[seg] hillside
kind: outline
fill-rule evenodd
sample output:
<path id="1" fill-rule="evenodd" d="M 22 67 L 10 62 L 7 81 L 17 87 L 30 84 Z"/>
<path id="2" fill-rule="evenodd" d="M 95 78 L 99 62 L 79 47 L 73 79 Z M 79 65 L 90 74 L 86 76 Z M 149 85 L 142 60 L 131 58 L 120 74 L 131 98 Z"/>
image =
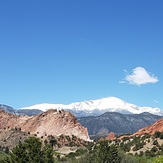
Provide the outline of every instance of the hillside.
<path id="1" fill-rule="evenodd" d="M 59 111 L 52 109 L 45 112 L 44 113 L 34 116 L 18 116 L 13 114 L 7 113 L 2 110 L 0 110 L 0 129 L 9 128 L 14 128 L 16 127 L 21 128 L 22 131 L 29 132 L 32 134 L 35 134 L 40 137 L 45 136 L 52 135 L 57 136 L 62 134 L 65 135 L 71 136 L 73 135 L 81 139 L 85 140 L 90 141 L 87 129 L 82 126 L 76 119 L 75 116 L 68 112 L 61 110 L 63 111 Z"/>
<path id="2" fill-rule="evenodd" d="M 112 159 L 117 161 L 112 162 L 117 162 L 125 163 L 123 162 L 144 163 L 153 163 L 152 159 L 153 160 L 163 154 L 163 119 L 161 119 L 149 126 L 138 131 L 147 131 L 145 132 L 139 133 L 131 135 L 120 137 L 116 139 L 114 133 L 110 133 L 110 136 L 107 137 L 108 141 L 104 141 L 104 139 L 99 140 L 101 141 L 91 142 L 85 141 L 74 136 L 65 136 L 67 135 L 54 136 L 50 135 L 46 136 L 41 136 L 40 140 L 41 140 L 43 146 L 48 145 L 52 147 L 53 151 L 53 155 L 56 162 L 65 162 L 69 163 L 72 162 L 76 162 L 80 163 L 87 162 L 89 163 L 98 160 L 99 163 L 103 161 L 100 160 L 108 160 Z M 9 152 L 19 141 L 23 142 L 30 134 L 23 131 L 19 128 L 13 128 L 7 127 L 9 128 L 4 128 L 0 130 L 0 147 L 1 155 L 0 160 L 6 157 L 11 157 Z M 46 115 L 39 114 L 41 116 L 46 117 Z M 33 136 L 39 135 L 39 132 Z M 7 113 L 7 117 L 11 115 Z M 50 111 L 51 113 L 55 113 L 51 110 Z M 22 145 L 18 146 L 22 148 Z M 23 153 L 23 150 L 19 151 Z M 14 118 L 15 116 L 11 117 Z M 38 118 L 41 119 L 41 117 Z M 30 147 L 32 146 L 27 146 Z"/>
<path id="3" fill-rule="evenodd" d="M 0 131 L 0 147 L 1 147 L 0 151 L 2 151 L 4 147 L 5 148 L 12 149 L 14 147 L 19 143 L 20 140 L 22 142 L 29 137 L 27 136 L 30 136 L 30 134 L 22 131 L 21 130 L 20 128 L 8 128 L 10 127 L 2 129 Z"/>
<path id="4" fill-rule="evenodd" d="M 155 123 L 141 129 L 134 133 L 133 135 L 139 135 L 148 134 L 153 135 L 156 131 L 161 132 L 163 132 L 163 119 L 161 119 L 155 122 Z"/>
<path id="5" fill-rule="evenodd" d="M 108 134 L 109 132 L 113 132 L 117 134 L 129 133 L 133 133 L 142 128 L 150 125 L 158 120 L 162 118 L 162 116 L 154 115 L 149 113 L 133 114 L 123 114 L 115 112 L 107 112 L 99 116 L 82 117 L 78 118 L 78 121 L 84 126 L 88 129 L 89 135 L 95 136 L 96 135 L 100 136 L 104 136 Z"/>
<path id="6" fill-rule="evenodd" d="M 114 139 L 110 139 L 108 143 L 115 144 L 121 148 L 121 149 L 127 153 L 132 153 L 133 155 L 148 156 L 152 157 L 160 155 L 163 155 L 163 119 L 161 119 L 152 124 L 139 130 L 131 135 L 124 135 L 117 138 L 117 140 L 114 136 Z M 104 139 L 100 139 L 101 141 L 106 140 L 109 136 Z M 111 132 L 110 134 L 112 134 Z"/>

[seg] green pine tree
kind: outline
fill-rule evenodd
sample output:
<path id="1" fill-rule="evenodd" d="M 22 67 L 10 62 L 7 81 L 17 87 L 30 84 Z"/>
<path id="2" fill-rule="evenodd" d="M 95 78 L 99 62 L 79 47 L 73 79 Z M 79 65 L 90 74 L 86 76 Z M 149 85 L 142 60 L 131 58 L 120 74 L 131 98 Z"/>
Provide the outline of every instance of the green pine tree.
<path id="1" fill-rule="evenodd" d="M 54 163 L 53 152 L 52 147 L 51 147 L 47 145 L 43 148 L 42 149 L 42 144 L 39 138 L 31 137 L 29 137 L 29 138 L 25 140 L 23 144 L 21 142 L 14 148 L 10 154 L 11 158 L 10 162 L 13 163 Z"/>
<path id="2" fill-rule="evenodd" d="M 111 147 L 108 143 L 108 141 L 101 141 L 95 148 L 95 153 L 94 151 L 92 162 L 95 163 L 117 163 L 121 162 L 119 160 L 118 151 L 115 145 L 111 145 Z"/>

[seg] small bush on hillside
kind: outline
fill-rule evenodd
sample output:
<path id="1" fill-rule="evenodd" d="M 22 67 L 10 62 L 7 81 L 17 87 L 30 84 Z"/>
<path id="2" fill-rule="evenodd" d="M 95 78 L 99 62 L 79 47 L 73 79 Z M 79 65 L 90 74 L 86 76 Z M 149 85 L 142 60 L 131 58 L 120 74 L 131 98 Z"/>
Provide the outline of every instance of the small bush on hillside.
<path id="1" fill-rule="evenodd" d="M 159 138 L 161 134 L 161 132 L 160 131 L 156 131 L 153 136 L 156 138 Z"/>
<path id="2" fill-rule="evenodd" d="M 153 141 L 153 145 L 159 146 L 158 142 L 159 141 L 155 140 Z"/>
<path id="3" fill-rule="evenodd" d="M 163 156 L 156 158 L 156 160 L 151 163 L 163 163 Z"/>

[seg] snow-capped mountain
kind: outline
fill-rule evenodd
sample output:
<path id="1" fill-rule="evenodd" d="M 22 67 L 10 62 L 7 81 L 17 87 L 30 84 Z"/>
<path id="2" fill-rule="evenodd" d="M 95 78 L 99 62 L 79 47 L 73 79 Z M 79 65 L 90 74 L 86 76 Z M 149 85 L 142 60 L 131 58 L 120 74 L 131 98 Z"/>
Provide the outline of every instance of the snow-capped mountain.
<path id="1" fill-rule="evenodd" d="M 18 111 L 28 110 L 32 111 L 33 110 L 38 110 L 43 111 L 43 112 L 53 108 L 54 109 L 62 110 L 61 109 L 67 110 L 73 113 L 74 115 L 79 117 L 84 116 L 99 115 L 108 111 L 109 112 L 119 112 L 125 114 L 137 114 L 145 112 L 148 112 L 152 114 L 159 115 L 163 115 L 163 111 L 162 110 L 158 108 L 146 107 L 140 107 L 133 104 L 128 103 L 118 98 L 114 97 L 107 97 L 109 98 L 104 98 L 96 100 L 93 100 L 81 102 L 77 102 L 66 105 L 62 104 L 50 104 L 44 103 L 18 109 L 20 110 Z"/>

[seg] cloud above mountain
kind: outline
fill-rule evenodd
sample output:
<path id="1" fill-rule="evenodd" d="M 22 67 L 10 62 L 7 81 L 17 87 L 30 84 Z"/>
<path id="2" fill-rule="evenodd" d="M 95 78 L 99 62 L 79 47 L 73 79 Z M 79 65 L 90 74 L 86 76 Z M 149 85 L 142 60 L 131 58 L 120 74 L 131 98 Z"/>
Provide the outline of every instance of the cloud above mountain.
<path id="1" fill-rule="evenodd" d="M 118 82 L 121 83 L 125 83 L 127 82 L 128 84 L 139 85 L 151 83 L 155 83 L 159 81 L 158 78 L 149 72 L 146 71 L 145 68 L 141 67 L 137 67 L 133 69 L 131 74 L 126 74 L 126 75 L 123 81 Z M 127 73 L 127 72 L 125 69 L 124 71 Z"/>

